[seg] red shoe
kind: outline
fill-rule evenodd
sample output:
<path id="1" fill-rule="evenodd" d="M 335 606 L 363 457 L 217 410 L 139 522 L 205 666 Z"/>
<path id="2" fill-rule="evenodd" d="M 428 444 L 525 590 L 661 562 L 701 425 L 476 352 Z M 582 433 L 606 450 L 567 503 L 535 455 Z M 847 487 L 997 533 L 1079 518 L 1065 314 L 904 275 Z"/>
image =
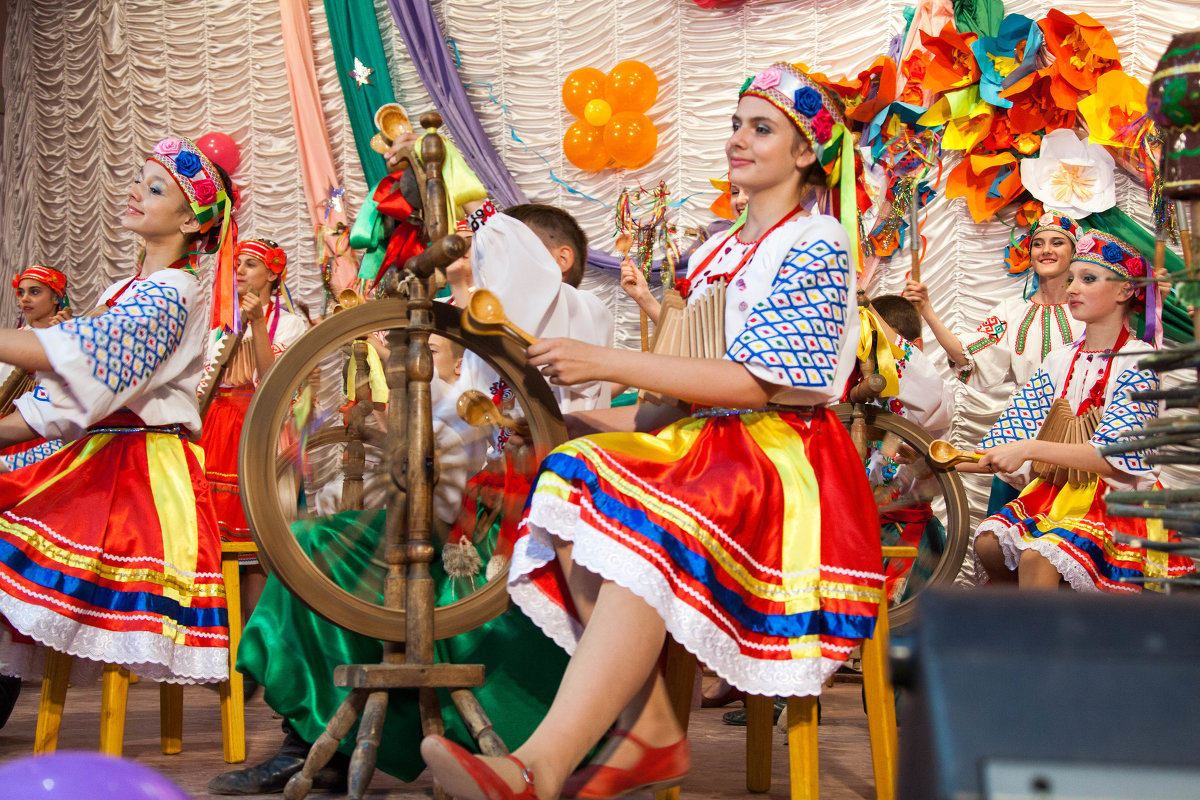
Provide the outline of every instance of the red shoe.
<path id="1" fill-rule="evenodd" d="M 538 800 L 535 788 L 533 775 L 520 760 L 511 755 L 506 757 L 519 767 L 526 786 L 520 793 L 514 792 L 503 779 L 481 759 L 445 737 L 435 735 L 424 737 L 420 747 L 421 755 L 437 781 L 446 793 L 457 800 Z"/>
<path id="2" fill-rule="evenodd" d="M 627 731 L 615 729 L 611 735 L 625 738 L 640 746 L 643 752 L 641 759 L 631 768 L 625 769 L 593 764 L 578 770 L 568 778 L 561 792 L 561 797 L 585 800 L 605 800 L 638 790 L 655 790 L 677 785 L 688 774 L 690 767 L 690 751 L 686 737 L 672 745 L 656 748 L 648 746 L 644 741 Z"/>

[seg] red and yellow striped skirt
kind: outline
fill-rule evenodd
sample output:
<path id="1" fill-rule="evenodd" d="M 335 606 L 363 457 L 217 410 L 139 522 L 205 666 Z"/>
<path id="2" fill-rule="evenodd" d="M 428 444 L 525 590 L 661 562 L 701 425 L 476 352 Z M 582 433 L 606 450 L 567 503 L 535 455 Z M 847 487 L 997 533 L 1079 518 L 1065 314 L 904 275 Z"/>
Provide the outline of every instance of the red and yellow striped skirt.
<path id="1" fill-rule="evenodd" d="M 46 460 L 0 478 L 0 610 L 13 630 L 0 638 L 0 674 L 39 676 L 42 646 L 95 662 L 122 664 L 147 680 L 177 682 L 213 682 L 228 677 L 228 633 L 219 539 L 199 448 L 172 429 L 142 427 L 135 416 L 122 411 Z"/>
<path id="2" fill-rule="evenodd" d="M 860 460 L 843 425 L 825 408 L 810 414 L 763 412 L 680 420 L 655 434 L 601 434 L 571 441 L 545 459 L 528 504 L 510 570 L 510 594 L 523 611 L 564 648 L 573 650 L 581 629 L 554 552 L 555 539 L 572 543 L 572 561 L 638 594 L 661 615 L 671 636 L 732 684 L 755 695 L 818 695 L 824 683 L 863 638 L 872 635 L 883 585 L 878 513 Z"/>

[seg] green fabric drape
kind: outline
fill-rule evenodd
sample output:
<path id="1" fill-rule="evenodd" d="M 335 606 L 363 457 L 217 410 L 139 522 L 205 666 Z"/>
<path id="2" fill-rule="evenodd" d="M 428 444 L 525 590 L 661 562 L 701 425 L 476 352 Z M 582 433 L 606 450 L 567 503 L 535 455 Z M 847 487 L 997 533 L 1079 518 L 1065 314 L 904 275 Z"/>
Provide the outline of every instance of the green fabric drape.
<path id="1" fill-rule="evenodd" d="M 1087 215 L 1080 220 L 1083 225 L 1106 232 L 1124 241 L 1136 249 L 1149 260 L 1153 260 L 1155 245 L 1154 235 L 1115 205 L 1112 209 Z M 1179 342 L 1193 342 L 1193 324 L 1186 311 L 1186 305 L 1197 305 L 1197 284 L 1181 283 L 1163 299 L 1163 338 Z M 1183 263 L 1180 256 L 1168 249 L 1163 264 L 1171 273 L 1183 270 Z M 1136 313 L 1134 317 L 1139 337 L 1144 331 L 1144 317 Z"/>
<path id="2" fill-rule="evenodd" d="M 1004 5 L 1002 0 L 953 0 L 952 4 L 954 11 L 956 29 L 961 33 L 971 31 L 982 37 L 993 37 L 997 35 L 1000 24 L 1004 16 Z"/>
<path id="3" fill-rule="evenodd" d="M 383 158 L 370 147 L 370 141 L 376 132 L 373 115 L 380 106 L 396 101 L 372 0 L 325 0 L 325 8 L 337 72 L 360 160 L 368 185 L 375 185 L 388 173 Z M 355 67 L 355 57 L 373 71 L 369 77 L 369 82 L 360 86 L 350 73 Z"/>

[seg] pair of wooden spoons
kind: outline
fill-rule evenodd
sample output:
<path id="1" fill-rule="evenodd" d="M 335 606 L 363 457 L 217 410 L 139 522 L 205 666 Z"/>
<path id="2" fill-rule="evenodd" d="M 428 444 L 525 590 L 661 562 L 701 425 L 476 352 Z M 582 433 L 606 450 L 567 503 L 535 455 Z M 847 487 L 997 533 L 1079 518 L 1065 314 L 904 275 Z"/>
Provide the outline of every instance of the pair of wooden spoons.
<path id="1" fill-rule="evenodd" d="M 510 335 L 528 346 L 536 343 L 537 339 L 519 327 L 506 316 L 500 299 L 492 292 L 486 289 L 476 289 L 472 294 L 463 315 L 462 322 L 464 329 L 471 333 L 485 335 Z"/>

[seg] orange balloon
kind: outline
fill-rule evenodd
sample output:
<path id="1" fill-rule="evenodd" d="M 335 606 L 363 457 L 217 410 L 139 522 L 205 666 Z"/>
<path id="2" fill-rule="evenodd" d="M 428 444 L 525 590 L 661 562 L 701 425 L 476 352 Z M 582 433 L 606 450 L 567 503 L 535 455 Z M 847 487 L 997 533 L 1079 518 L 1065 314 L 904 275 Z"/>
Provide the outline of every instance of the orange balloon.
<path id="1" fill-rule="evenodd" d="M 582 119 L 587 102 L 603 96 L 606 78 L 603 72 L 595 68 L 586 67 L 574 70 L 568 75 L 563 84 L 562 91 L 562 99 L 565 106 L 572 115 Z"/>
<path id="2" fill-rule="evenodd" d="M 604 86 L 604 96 L 611 106 L 614 112 L 632 112 L 640 114 L 646 112 L 656 100 L 658 92 L 658 78 L 650 67 L 640 61 L 629 60 L 618 63 L 608 74 Z"/>
<path id="3" fill-rule="evenodd" d="M 563 148 L 564 154 L 570 163 L 581 169 L 594 171 L 606 168 L 611 163 L 611 158 L 605 149 L 603 129 L 588 124 L 581 120 L 572 124 L 565 133 L 563 140 Z"/>
<path id="4" fill-rule="evenodd" d="M 619 112 L 614 114 L 603 130 L 604 146 L 610 156 L 622 166 L 633 169 L 643 166 L 651 159 L 657 146 L 657 131 L 655 126 L 644 114 L 629 112 Z"/>

